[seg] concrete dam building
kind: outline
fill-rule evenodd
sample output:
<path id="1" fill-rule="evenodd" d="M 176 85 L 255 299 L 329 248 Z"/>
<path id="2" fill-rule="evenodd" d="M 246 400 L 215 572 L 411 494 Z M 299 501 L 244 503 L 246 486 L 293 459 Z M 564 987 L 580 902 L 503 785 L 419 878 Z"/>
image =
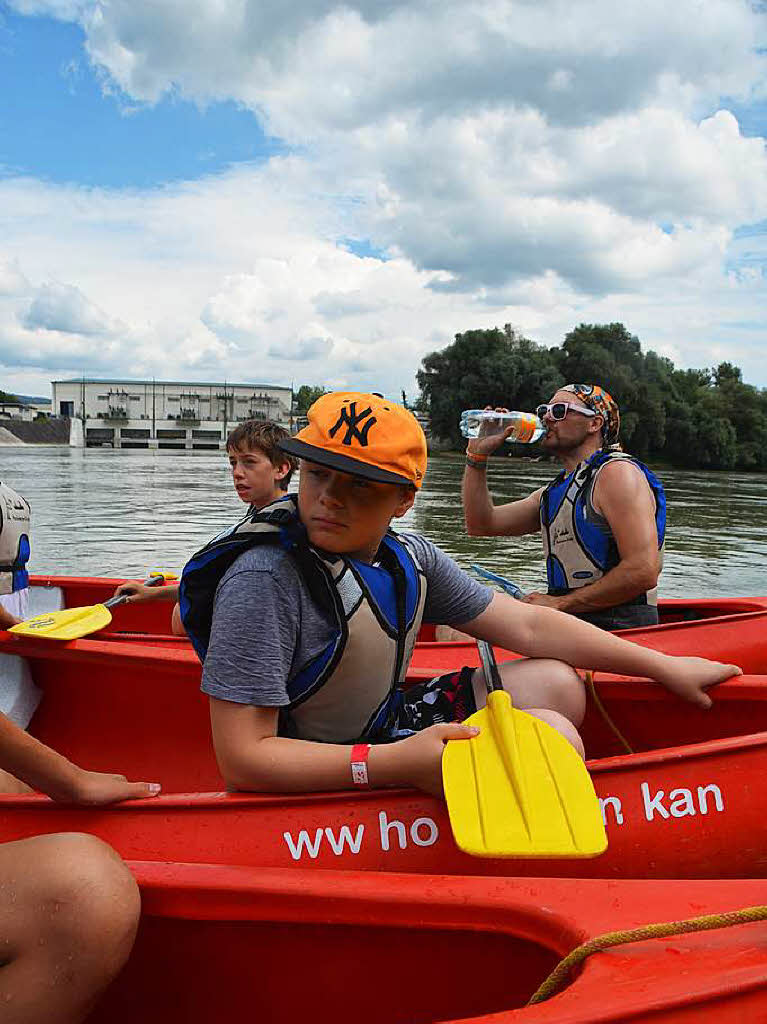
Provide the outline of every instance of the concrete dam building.
<path id="1" fill-rule="evenodd" d="M 219 449 L 224 446 L 227 434 L 233 427 L 247 419 L 273 420 L 287 428 L 291 427 L 292 388 L 273 385 L 160 381 L 122 381 L 83 378 L 52 382 L 52 415 L 81 421 L 83 442 L 88 447 L 206 449 Z"/>

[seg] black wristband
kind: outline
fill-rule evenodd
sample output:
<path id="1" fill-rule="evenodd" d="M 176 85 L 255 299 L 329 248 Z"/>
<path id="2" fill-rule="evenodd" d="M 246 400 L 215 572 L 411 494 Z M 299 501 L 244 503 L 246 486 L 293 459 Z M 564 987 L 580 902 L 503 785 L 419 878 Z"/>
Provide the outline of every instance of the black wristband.
<path id="1" fill-rule="evenodd" d="M 482 461 L 475 460 L 468 456 L 466 458 L 466 465 L 472 468 L 481 470 L 485 470 L 487 467 L 487 460 L 480 460 Z"/>

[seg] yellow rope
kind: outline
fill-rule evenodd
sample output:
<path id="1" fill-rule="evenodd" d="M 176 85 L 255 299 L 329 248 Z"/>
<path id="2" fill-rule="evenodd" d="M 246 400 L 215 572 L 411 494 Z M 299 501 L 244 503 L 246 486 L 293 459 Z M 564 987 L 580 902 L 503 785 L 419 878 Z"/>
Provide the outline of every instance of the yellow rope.
<path id="1" fill-rule="evenodd" d="M 590 670 L 585 670 L 585 681 L 593 700 L 603 719 L 628 754 L 634 753 L 633 749 L 613 721 L 602 703 L 595 686 L 594 681 L 594 673 Z"/>
<path id="2" fill-rule="evenodd" d="M 767 919 L 767 905 L 760 905 L 722 913 L 702 916 L 678 921 L 652 924 L 632 929 L 606 933 L 590 940 L 575 949 L 560 962 L 530 999 L 527 1005 L 532 1005 L 550 998 L 562 987 L 571 971 L 593 953 L 613 946 L 655 938 L 716 929 Z"/>

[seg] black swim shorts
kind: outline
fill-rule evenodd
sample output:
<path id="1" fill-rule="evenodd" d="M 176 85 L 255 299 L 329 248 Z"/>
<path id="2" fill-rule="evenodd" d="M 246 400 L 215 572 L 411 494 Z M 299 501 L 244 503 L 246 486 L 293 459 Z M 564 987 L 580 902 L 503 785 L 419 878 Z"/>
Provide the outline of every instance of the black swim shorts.
<path id="1" fill-rule="evenodd" d="M 449 722 L 462 722 L 477 710 L 472 683 L 473 668 L 464 666 L 461 670 L 449 673 L 399 692 L 399 700 L 387 730 L 392 738 L 399 738 L 420 731 L 434 724 Z"/>

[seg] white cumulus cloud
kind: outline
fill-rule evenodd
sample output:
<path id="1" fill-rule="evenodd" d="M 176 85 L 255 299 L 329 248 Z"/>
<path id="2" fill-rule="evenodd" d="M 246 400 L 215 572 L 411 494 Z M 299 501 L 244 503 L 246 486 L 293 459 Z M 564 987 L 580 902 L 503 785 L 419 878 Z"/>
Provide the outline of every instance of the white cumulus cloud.
<path id="1" fill-rule="evenodd" d="M 409 386 L 423 352 L 449 341 L 456 330 L 508 321 L 553 344 L 578 320 L 621 319 L 647 344 L 700 364 L 733 344 L 746 369 L 757 366 L 755 332 L 744 324 L 765 323 L 764 234 L 743 245 L 741 226 L 767 221 L 767 161 L 763 139 L 746 136 L 734 111 L 765 101 L 765 13 L 747 0 L 627 0 L 470 0 L 348 1 L 200 0 L 193 5 L 145 0 L 11 0 L 17 11 L 78 22 L 87 55 L 107 88 L 134 105 L 179 95 L 203 105 L 229 99 L 252 110 L 267 130 L 287 142 L 289 155 L 207 179 L 162 189 L 116 193 L 6 180 L 0 186 L 0 352 L 21 353 L 20 331 L 71 335 L 72 360 L 79 359 L 83 327 L 110 340 L 113 358 L 149 372 L 163 360 L 177 372 L 213 373 L 224 364 L 238 374 L 357 381 L 376 375 L 394 386 Z M 347 239 L 368 240 L 386 261 L 355 255 Z M 750 376 L 767 383 L 763 368 Z M 45 292 L 57 280 L 59 296 Z"/>
<path id="2" fill-rule="evenodd" d="M 41 285 L 37 290 L 23 319 L 24 326 L 33 330 L 37 329 L 90 336 L 104 336 L 120 329 L 122 325 L 112 320 L 77 288 L 73 286 L 52 282 Z"/>

